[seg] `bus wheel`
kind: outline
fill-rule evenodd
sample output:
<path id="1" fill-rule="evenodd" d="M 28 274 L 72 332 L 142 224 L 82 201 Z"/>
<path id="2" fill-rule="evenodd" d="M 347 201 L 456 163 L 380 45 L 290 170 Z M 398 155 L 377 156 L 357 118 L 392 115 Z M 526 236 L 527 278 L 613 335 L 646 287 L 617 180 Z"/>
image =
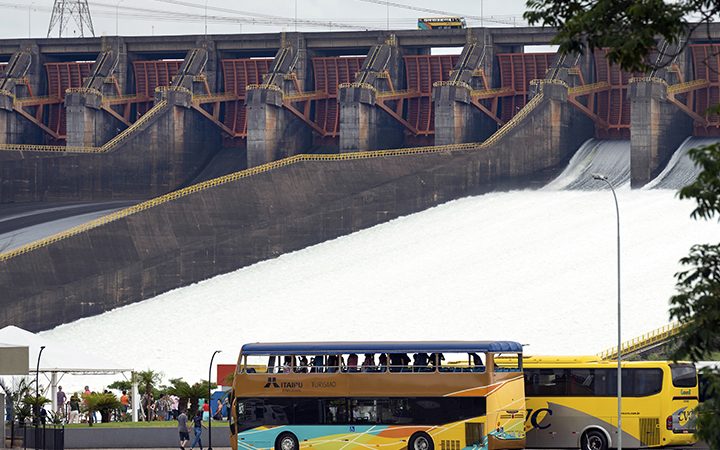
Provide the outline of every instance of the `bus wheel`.
<path id="1" fill-rule="evenodd" d="M 299 444 L 297 439 L 293 433 L 286 432 L 279 435 L 276 441 L 275 450 L 299 450 Z"/>
<path id="2" fill-rule="evenodd" d="M 432 439 L 429 435 L 423 432 L 419 432 L 410 437 L 408 445 L 408 450 L 434 450 L 434 445 Z"/>
<path id="3" fill-rule="evenodd" d="M 605 436 L 601 431 L 597 430 L 589 430 L 583 434 L 582 439 L 582 445 L 581 450 L 608 450 L 608 445 L 607 440 Z"/>

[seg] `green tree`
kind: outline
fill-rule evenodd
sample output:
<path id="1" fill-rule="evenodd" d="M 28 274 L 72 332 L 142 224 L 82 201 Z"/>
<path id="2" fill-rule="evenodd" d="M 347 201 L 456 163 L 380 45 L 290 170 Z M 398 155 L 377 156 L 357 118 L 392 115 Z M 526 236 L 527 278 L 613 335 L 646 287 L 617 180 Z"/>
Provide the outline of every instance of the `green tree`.
<path id="1" fill-rule="evenodd" d="M 155 390 L 157 386 L 161 383 L 162 379 L 162 373 L 156 372 L 150 369 L 135 373 L 136 378 L 138 383 L 140 392 L 147 394 L 156 394 Z"/>
<path id="2" fill-rule="evenodd" d="M 168 388 L 167 392 L 172 395 L 179 397 L 179 406 L 180 410 L 187 409 L 190 415 L 194 415 L 198 409 L 199 405 L 199 398 L 207 398 L 208 388 L 208 382 L 206 381 L 197 382 L 192 385 L 179 378 L 169 380 L 171 384 Z M 210 383 L 210 389 L 214 389 L 218 386 L 214 383 Z"/>
<path id="3" fill-rule="evenodd" d="M 568 53 L 607 48 L 609 59 L 629 71 L 647 71 L 654 66 L 648 57 L 658 47 L 658 37 L 672 44 L 688 43 L 687 35 L 712 21 L 720 12 L 720 2 L 705 0 L 527 0 L 525 17 L 529 23 L 555 27 L 558 31 L 553 43 L 560 45 L 560 51 Z M 720 351 L 720 244 L 698 244 L 691 248 L 688 256 L 681 259 L 683 270 L 675 274 L 677 293 L 671 299 L 670 317 L 685 325 L 680 335 L 676 357 L 689 358 L 694 361 L 703 360 Z M 685 199 L 694 199 L 698 205 L 692 214 L 692 218 L 709 220 L 720 214 L 720 144 L 690 150 L 689 156 L 703 170 L 695 182 L 681 189 L 679 196 Z M 720 375 L 717 371 L 705 370 L 710 386 L 705 403 L 698 408 L 698 437 L 707 441 L 711 448 L 720 450 Z M 717 113 L 720 109 L 718 104 L 711 108 Z"/>
<path id="4" fill-rule="evenodd" d="M 121 391 L 131 392 L 132 388 L 132 384 L 130 381 L 126 380 L 118 380 L 108 385 L 108 389 L 113 389 Z"/>

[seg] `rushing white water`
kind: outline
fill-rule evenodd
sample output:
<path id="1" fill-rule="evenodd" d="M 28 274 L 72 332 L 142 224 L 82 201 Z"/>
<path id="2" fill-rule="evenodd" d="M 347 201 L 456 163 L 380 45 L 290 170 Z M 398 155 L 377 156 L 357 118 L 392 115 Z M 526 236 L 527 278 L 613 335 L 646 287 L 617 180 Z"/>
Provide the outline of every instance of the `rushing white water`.
<path id="1" fill-rule="evenodd" d="M 678 189 L 694 181 L 700 173 L 700 167 L 693 162 L 688 155 L 688 151 L 693 148 L 714 144 L 720 141 L 718 138 L 708 138 L 688 137 L 674 153 L 664 170 L 653 180 L 644 187 L 646 189 Z"/>
<path id="2" fill-rule="evenodd" d="M 260 341 L 413 339 L 512 339 L 528 345 L 529 354 L 595 354 L 616 342 L 616 259 L 615 210 L 609 191 L 540 191 L 495 193 L 455 201 L 270 260 L 95 317 L 86 318 L 43 333 L 47 337 L 141 370 L 149 367 L 164 373 L 166 378 L 180 376 L 192 381 L 207 377 L 209 358 L 215 349 L 223 350 L 215 362 L 233 363 L 242 343 Z M 668 323 L 668 299 L 674 291 L 673 275 L 678 269 L 678 261 L 693 243 L 717 241 L 719 224 L 689 219 L 694 203 L 677 199 L 673 190 L 618 190 L 621 215 L 624 337 L 629 338 Z M 108 382 L 94 378 L 82 380 L 95 386 Z"/>
<path id="3" fill-rule="evenodd" d="M 630 140 L 603 140 L 589 139 L 580 148 L 571 159 L 567 168 L 552 182 L 545 187 L 549 190 L 565 189 L 572 190 L 596 190 L 608 188 L 604 181 L 593 179 L 592 174 L 601 174 L 607 177 L 614 187 L 622 186 L 630 182 L 631 157 Z"/>

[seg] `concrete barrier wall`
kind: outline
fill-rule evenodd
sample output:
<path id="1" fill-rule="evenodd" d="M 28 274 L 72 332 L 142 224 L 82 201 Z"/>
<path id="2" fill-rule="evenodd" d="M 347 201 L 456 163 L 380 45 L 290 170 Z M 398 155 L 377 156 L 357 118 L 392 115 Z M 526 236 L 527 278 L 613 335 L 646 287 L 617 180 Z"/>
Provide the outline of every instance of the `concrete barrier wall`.
<path id="1" fill-rule="evenodd" d="M 179 448 L 179 434 L 176 427 L 164 428 L 116 428 L 84 427 L 82 428 L 65 428 L 65 444 L 64 448 L 69 449 L 142 448 Z M 230 435 L 227 423 L 212 423 L 212 438 L 213 448 L 225 448 L 230 447 Z M 204 429 L 202 436 L 203 448 L 208 446 L 208 431 Z M 192 428 L 190 432 L 191 440 L 194 436 Z"/>
<path id="2" fill-rule="evenodd" d="M 160 195 L 189 183 L 220 148 L 220 135 L 209 121 L 193 110 L 180 106 L 170 106 L 147 123 L 131 137 L 106 153 L 83 153 L 32 151 L 0 151 L 0 203 L 36 201 L 72 201 L 110 199 L 141 199 Z"/>
<path id="3" fill-rule="evenodd" d="M 567 87 L 551 84 L 541 102 L 493 145 L 466 150 L 348 159 L 299 158 L 297 162 L 187 195 L 26 253 L 0 261 L 0 284 L 3 290 L 0 311 L 0 326 L 12 324 L 36 331 L 152 297 L 166 291 L 362 229 L 460 197 L 486 192 L 502 185 L 528 186 L 533 177 L 547 177 L 559 170 L 583 141 L 592 135 L 592 125 L 565 102 Z"/>

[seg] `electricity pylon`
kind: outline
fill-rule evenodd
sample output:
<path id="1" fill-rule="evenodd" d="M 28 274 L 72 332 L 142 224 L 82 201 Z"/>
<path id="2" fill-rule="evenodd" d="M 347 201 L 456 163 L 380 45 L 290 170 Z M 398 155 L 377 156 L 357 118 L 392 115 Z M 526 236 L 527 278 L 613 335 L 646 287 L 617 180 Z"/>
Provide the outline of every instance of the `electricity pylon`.
<path id="1" fill-rule="evenodd" d="M 54 0 L 54 5 L 48 30 L 47 37 L 49 38 L 55 29 L 57 29 L 57 37 L 76 37 L 95 36 L 87 0 Z"/>

